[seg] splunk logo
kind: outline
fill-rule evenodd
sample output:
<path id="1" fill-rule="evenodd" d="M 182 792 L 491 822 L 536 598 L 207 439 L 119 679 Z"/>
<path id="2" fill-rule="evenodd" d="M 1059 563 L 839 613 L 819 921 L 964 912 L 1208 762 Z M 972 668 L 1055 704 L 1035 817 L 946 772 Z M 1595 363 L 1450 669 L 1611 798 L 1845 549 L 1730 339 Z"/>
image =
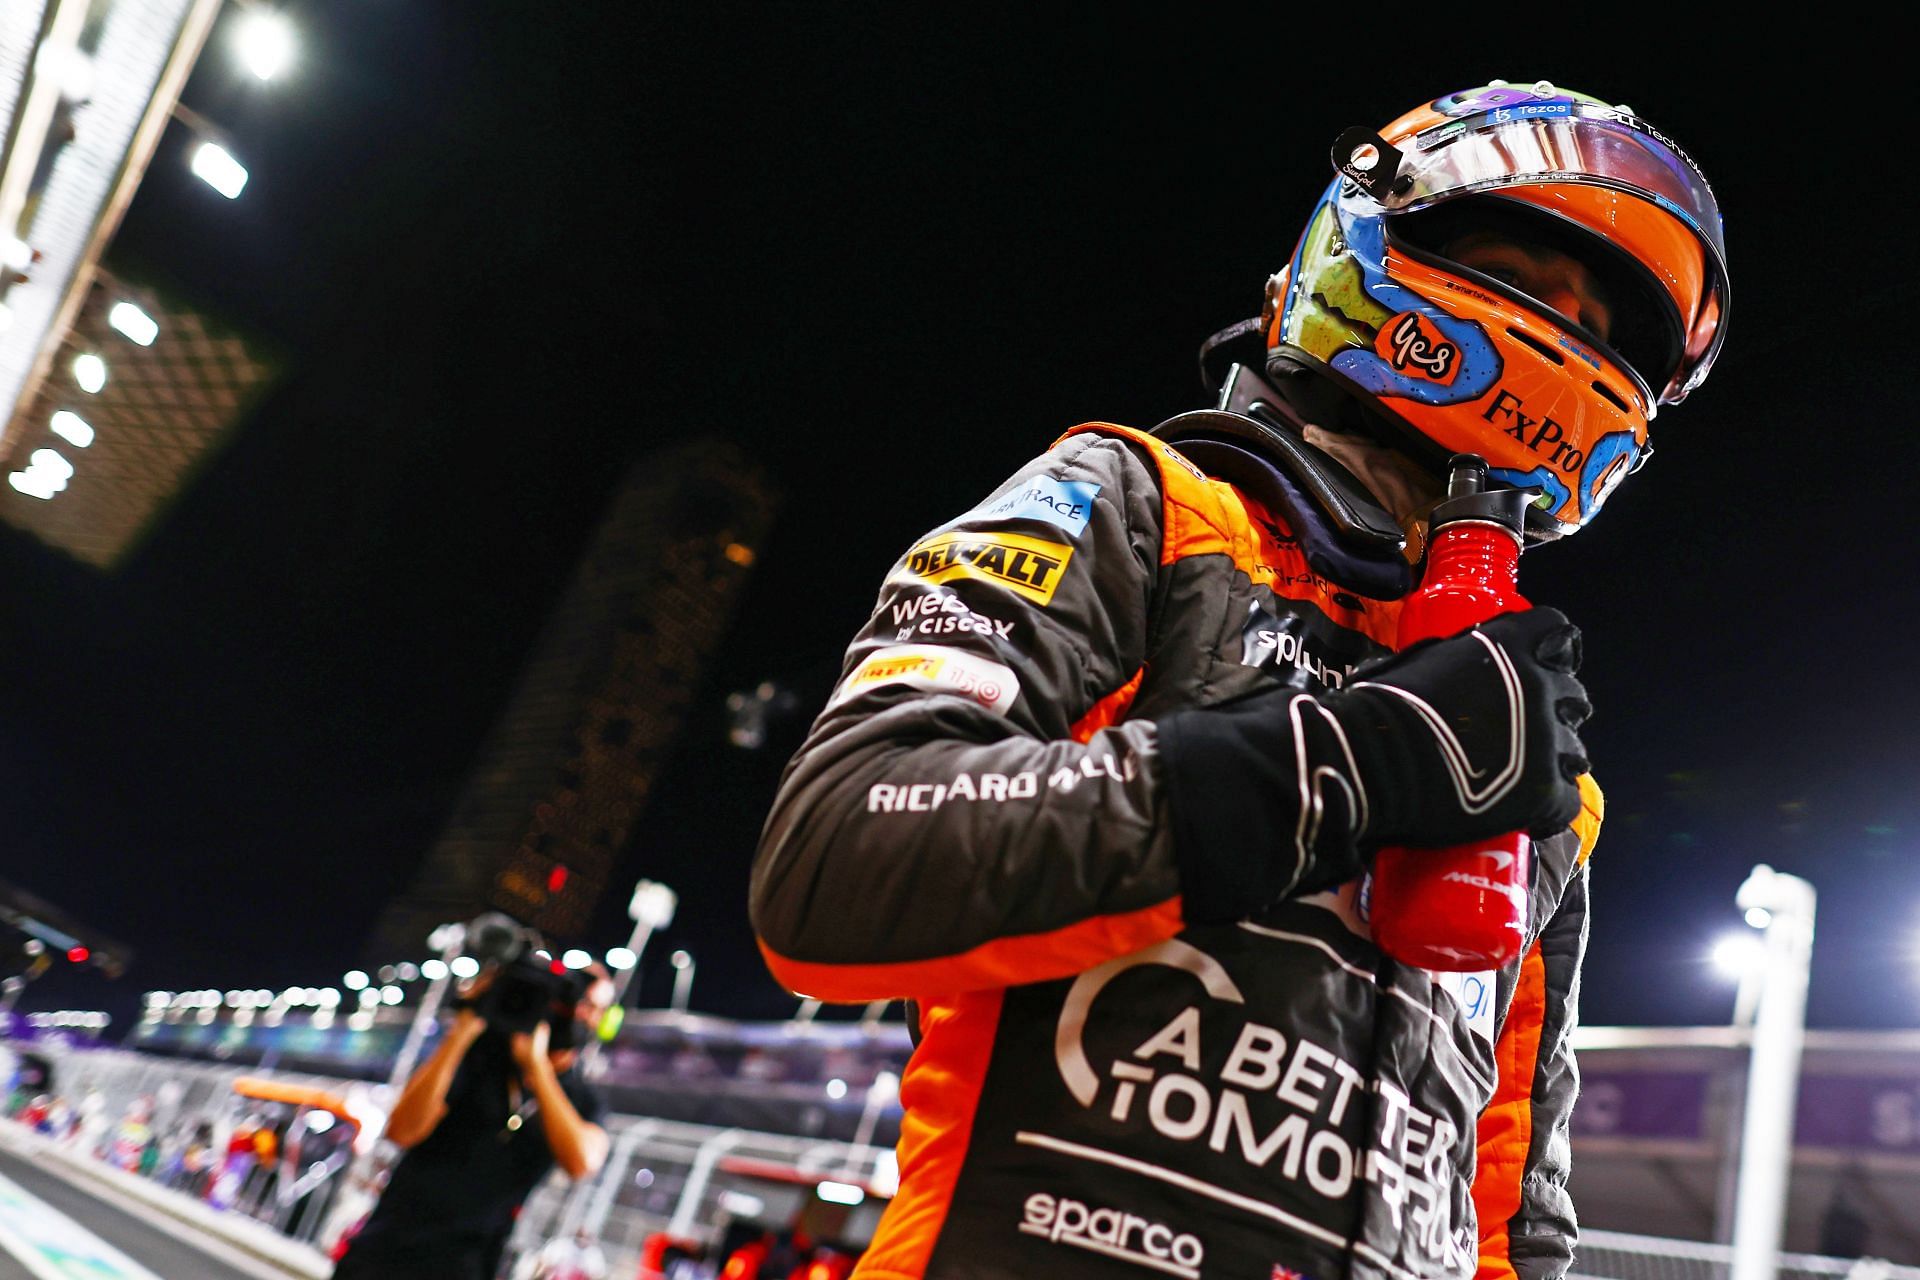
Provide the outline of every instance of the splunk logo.
<path id="1" fill-rule="evenodd" d="M 1170 1226 L 1115 1209 L 1091 1207 L 1075 1199 L 1035 1193 L 1024 1202 L 1020 1231 L 1057 1243 L 1084 1249 L 1191 1280 L 1198 1280 L 1205 1250 L 1199 1239 L 1190 1233 L 1176 1233 Z"/>

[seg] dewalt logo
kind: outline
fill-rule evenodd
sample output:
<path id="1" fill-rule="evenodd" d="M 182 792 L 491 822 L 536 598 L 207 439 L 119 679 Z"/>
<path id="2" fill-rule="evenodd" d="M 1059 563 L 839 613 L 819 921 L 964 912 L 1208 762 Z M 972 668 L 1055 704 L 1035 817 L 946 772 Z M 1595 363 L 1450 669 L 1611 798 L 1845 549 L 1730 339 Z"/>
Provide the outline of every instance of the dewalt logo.
<path id="1" fill-rule="evenodd" d="M 999 584 L 1043 606 L 1049 604 L 1074 550 L 1070 546 L 1014 533 L 971 533 L 951 532 L 937 535 L 914 546 L 906 557 L 906 570 L 931 582 L 942 583 L 957 578 L 975 578 Z"/>

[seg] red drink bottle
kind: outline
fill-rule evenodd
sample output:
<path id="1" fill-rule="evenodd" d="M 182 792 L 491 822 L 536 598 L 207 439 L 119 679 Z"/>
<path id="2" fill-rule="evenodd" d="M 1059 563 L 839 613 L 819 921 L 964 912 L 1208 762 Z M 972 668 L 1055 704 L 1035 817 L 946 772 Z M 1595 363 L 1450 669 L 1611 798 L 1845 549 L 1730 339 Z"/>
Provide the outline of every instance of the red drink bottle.
<path id="1" fill-rule="evenodd" d="M 1496 969 L 1518 956 L 1524 944 L 1531 845 L 1524 831 L 1441 849 L 1382 848 L 1377 854 L 1372 875 L 1371 926 L 1377 943 L 1395 960 L 1432 970 L 1466 972 Z M 1525 510 L 1533 495 L 1520 489 L 1487 490 L 1487 464 L 1476 455 L 1453 457 L 1446 500 L 1433 510 L 1423 583 L 1404 603 L 1397 633 L 1401 649 L 1423 639 L 1448 636 L 1501 614 L 1529 608 L 1515 586 Z"/>

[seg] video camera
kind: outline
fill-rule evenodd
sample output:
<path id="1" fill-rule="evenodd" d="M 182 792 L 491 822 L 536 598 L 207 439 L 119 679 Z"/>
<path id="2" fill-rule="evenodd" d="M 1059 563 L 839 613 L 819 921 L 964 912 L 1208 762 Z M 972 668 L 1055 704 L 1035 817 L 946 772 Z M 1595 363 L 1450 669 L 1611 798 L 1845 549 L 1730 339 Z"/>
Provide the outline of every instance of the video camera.
<path id="1" fill-rule="evenodd" d="M 556 1050 L 574 1048 L 574 1010 L 595 979 L 585 970 L 568 970 L 536 953 L 545 945 L 538 933 L 497 911 L 479 916 L 467 926 L 466 950 L 493 972 L 491 981 L 481 990 L 456 1002 L 456 1007 L 470 1008 L 492 1028 L 506 1034 L 530 1033 L 542 1021 L 549 1024 L 549 1047 Z"/>

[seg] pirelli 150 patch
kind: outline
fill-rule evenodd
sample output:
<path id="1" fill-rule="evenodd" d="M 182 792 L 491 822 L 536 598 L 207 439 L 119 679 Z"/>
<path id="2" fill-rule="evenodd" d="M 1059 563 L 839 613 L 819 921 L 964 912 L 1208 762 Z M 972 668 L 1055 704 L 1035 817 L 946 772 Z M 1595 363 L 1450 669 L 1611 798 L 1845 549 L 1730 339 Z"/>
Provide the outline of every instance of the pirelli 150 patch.
<path id="1" fill-rule="evenodd" d="M 960 578 L 974 578 L 1001 585 L 1043 606 L 1049 604 L 1074 552 L 1068 545 L 1012 533 L 947 532 L 933 536 L 911 548 L 905 560 L 906 571 L 937 584 Z"/>
<path id="2" fill-rule="evenodd" d="M 1018 697 L 1020 686 L 1013 671 L 1005 666 L 960 650 L 931 646 L 900 645 L 882 648 L 869 655 L 842 684 L 831 701 L 836 704 L 877 686 L 904 685 L 940 692 L 957 694 L 1004 715 Z"/>

